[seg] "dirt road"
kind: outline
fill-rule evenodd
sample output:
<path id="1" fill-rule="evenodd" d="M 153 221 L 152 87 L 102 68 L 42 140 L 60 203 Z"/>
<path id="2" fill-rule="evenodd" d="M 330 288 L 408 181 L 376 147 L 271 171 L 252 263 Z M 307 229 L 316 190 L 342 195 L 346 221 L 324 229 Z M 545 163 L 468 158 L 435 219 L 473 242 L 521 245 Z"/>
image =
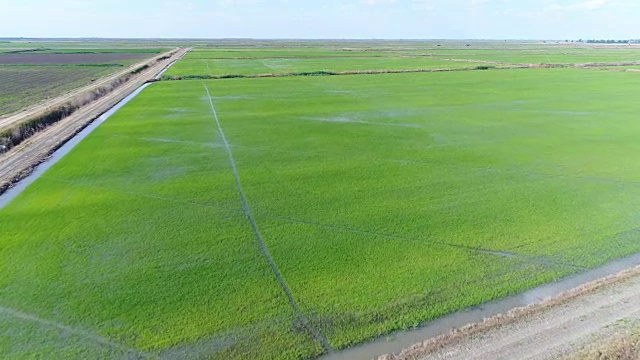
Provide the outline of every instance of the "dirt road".
<path id="1" fill-rule="evenodd" d="M 381 359 L 459 360 L 502 359 L 558 359 L 577 352 L 587 347 L 597 339 L 613 331 L 620 324 L 637 321 L 640 317 L 640 267 L 618 276 L 587 285 L 562 296 L 532 308 L 516 310 L 513 314 L 500 316 L 437 339 L 431 339 L 407 349 L 399 355 L 382 357 Z"/>
<path id="2" fill-rule="evenodd" d="M 43 161 L 57 148 L 91 122 L 116 104 L 143 84 L 155 78 L 159 73 L 173 62 L 185 54 L 190 49 L 179 49 L 171 58 L 159 61 L 142 72 L 110 93 L 79 109 L 71 115 L 26 140 L 6 153 L 0 155 L 0 194 L 17 181 L 30 173 L 35 166 Z M 22 121 L 18 119 L 12 121 Z"/>

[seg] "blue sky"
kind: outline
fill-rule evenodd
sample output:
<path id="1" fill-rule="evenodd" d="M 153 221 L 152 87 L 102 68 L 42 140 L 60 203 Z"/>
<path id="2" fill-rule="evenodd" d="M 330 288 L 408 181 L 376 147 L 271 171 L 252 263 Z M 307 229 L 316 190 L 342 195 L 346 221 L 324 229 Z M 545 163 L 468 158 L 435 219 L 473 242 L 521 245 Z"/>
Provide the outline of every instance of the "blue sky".
<path id="1" fill-rule="evenodd" d="M 640 0 L 342 0 L 311 1 L 307 0 L 203 0 L 179 1 L 157 0 L 104 0 L 100 1 L 78 0 L 0 0 L 0 37 L 142 37 L 237 38 L 241 37 L 264 38 L 347 38 L 488 39 L 537 39 L 640 38 Z"/>

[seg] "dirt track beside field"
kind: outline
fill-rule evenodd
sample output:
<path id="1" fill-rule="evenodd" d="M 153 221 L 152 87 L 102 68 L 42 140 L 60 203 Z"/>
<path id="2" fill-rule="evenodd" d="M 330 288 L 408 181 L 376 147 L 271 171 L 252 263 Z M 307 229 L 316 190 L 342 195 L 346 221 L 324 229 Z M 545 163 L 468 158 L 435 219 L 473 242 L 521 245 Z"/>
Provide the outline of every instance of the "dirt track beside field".
<path id="1" fill-rule="evenodd" d="M 608 332 L 621 322 L 640 320 L 640 279 L 640 267 L 582 286 L 560 296 L 531 307 L 516 309 L 506 314 L 487 319 L 482 323 L 469 325 L 452 333 L 417 344 L 396 355 L 388 355 L 378 358 L 382 360 L 423 360 L 440 359 L 444 360 L 489 359 L 558 359 L 582 350 L 604 333 Z"/>
<path id="2" fill-rule="evenodd" d="M 179 49 L 173 56 L 155 63 L 106 95 L 77 110 L 76 112 L 36 134 L 0 156 L 0 194 L 15 183 L 29 174 L 32 170 L 65 142 L 76 134 L 94 120 L 145 83 L 153 80 L 169 65 L 186 53 L 190 49 Z M 0 120 L 0 130 L 21 122 L 40 112 L 45 111 L 53 106 L 51 101 L 15 115 Z M 83 92 L 78 90 L 56 99 L 56 104 L 62 103 Z M 88 88 L 82 88 L 86 91 L 95 88 L 98 84 L 93 84 Z M 114 77 L 104 78 L 104 83 L 111 81 Z"/>

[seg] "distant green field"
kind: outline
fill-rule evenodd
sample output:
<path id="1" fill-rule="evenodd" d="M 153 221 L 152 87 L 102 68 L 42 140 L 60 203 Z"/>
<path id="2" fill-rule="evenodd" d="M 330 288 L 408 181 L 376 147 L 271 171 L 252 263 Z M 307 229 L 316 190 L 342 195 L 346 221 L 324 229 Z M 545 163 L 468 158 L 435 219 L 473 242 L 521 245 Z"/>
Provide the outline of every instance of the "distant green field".
<path id="1" fill-rule="evenodd" d="M 379 57 L 396 56 L 403 52 L 399 50 L 393 51 L 367 51 L 355 49 L 352 51 L 347 51 L 339 49 L 327 49 L 299 48 L 290 48 L 286 49 L 221 49 L 213 50 L 197 49 L 187 54 L 184 59 L 220 59 L 251 58 L 325 58 L 348 57 Z"/>
<path id="2" fill-rule="evenodd" d="M 498 65 L 529 64 L 571 64 L 596 63 L 640 62 L 640 49 L 632 48 L 581 47 L 565 45 L 531 45 L 527 46 L 515 44 L 474 44 L 468 47 L 460 47 L 460 43 L 438 47 L 431 44 L 405 44 L 401 45 L 393 44 L 369 48 L 336 44 L 332 47 L 264 48 L 260 49 L 250 48 L 197 49 L 187 54 L 184 59 L 167 72 L 165 76 L 201 76 L 250 75 L 274 73 L 276 74 L 321 71 L 348 71 L 393 69 L 472 68 L 478 66 L 487 66 L 486 62 L 494 62 Z"/>
<path id="3" fill-rule="evenodd" d="M 568 55 L 591 55 L 595 56 L 604 54 L 613 55 L 622 55 L 640 54 L 640 48 L 636 47 L 618 48 L 575 47 L 565 46 L 530 46 L 519 48 L 512 45 L 504 45 L 491 47 L 485 46 L 479 47 L 457 48 L 450 48 L 446 47 L 442 48 L 420 49 L 413 50 L 416 52 L 425 51 L 435 54 L 440 52 L 449 54 L 470 55 L 490 55 L 495 54 L 516 56 L 517 55 L 546 55 L 544 54 L 561 55 L 565 54 Z"/>
<path id="4" fill-rule="evenodd" d="M 282 58 L 242 59 L 187 59 L 179 61 L 165 73 L 165 77 L 180 76 L 214 76 L 237 75 L 280 74 L 288 74 L 305 72 L 324 71 L 336 72 L 374 70 L 440 69 L 473 68 L 487 64 L 476 62 L 462 62 L 448 61 L 430 57 L 395 58 L 387 57 L 353 58 Z"/>
<path id="5" fill-rule="evenodd" d="M 448 54 L 438 55 L 438 57 L 470 60 L 493 61 L 508 63 L 515 63 L 522 64 L 533 63 L 537 64 L 541 63 L 554 64 L 589 63 L 612 62 L 619 62 L 640 61 L 640 51 L 634 52 L 606 52 L 600 53 L 596 52 L 592 53 L 585 52 L 567 53 L 530 53 L 526 51 L 517 52 L 499 51 L 492 52 L 487 52 L 468 54 Z"/>
<path id="6" fill-rule="evenodd" d="M 637 205 L 640 200 L 640 164 L 632 154 L 640 153 L 639 105 L 630 99 L 640 86 L 639 74 L 571 69 L 530 69 L 522 70 L 408 74 L 162 82 L 151 85 L 0 212 L 0 330 L 9 335 L 0 339 L 0 357 L 91 357 L 266 358 L 299 359 L 317 356 L 324 350 L 308 329 L 316 330 L 334 350 L 399 329 L 409 328 L 445 314 L 511 294 L 640 250 L 640 235 Z M 209 89 L 231 151 L 248 208 L 264 243 L 302 315 L 289 303 L 245 215 L 223 140 L 219 134 L 204 85 Z"/>

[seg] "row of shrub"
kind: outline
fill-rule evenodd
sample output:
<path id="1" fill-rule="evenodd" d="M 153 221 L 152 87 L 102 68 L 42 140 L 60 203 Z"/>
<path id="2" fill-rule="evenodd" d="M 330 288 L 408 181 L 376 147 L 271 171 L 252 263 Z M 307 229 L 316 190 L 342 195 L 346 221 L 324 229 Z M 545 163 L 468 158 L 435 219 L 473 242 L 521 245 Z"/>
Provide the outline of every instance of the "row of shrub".
<path id="1" fill-rule="evenodd" d="M 465 71 L 466 70 L 483 70 L 498 69 L 494 66 L 483 65 L 473 68 L 434 69 L 397 69 L 375 70 L 364 70 L 342 71 L 327 71 L 323 70 L 317 71 L 298 72 L 288 73 L 279 73 L 253 74 L 249 75 L 237 74 L 211 75 L 184 75 L 180 76 L 172 75 L 163 76 L 161 80 L 181 80 L 214 79 L 248 78 L 281 77 L 306 76 L 321 76 L 344 75 L 371 74 L 400 73 L 425 72 Z"/>

